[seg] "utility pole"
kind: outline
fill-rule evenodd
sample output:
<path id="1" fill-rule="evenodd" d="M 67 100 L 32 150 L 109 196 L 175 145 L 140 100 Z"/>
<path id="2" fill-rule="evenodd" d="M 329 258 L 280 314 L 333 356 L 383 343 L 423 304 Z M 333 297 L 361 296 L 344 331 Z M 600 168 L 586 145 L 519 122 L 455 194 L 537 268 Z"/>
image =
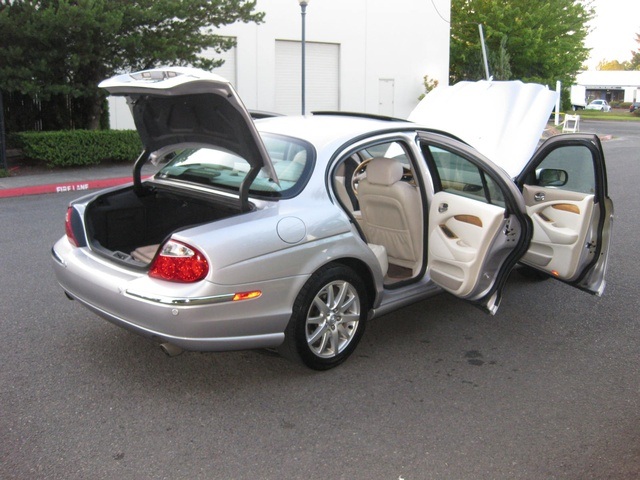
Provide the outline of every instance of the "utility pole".
<path id="1" fill-rule="evenodd" d="M 483 57 L 486 79 L 487 81 L 491 80 L 489 69 L 488 60 L 485 42 L 482 24 L 478 24 L 481 43 Z"/>

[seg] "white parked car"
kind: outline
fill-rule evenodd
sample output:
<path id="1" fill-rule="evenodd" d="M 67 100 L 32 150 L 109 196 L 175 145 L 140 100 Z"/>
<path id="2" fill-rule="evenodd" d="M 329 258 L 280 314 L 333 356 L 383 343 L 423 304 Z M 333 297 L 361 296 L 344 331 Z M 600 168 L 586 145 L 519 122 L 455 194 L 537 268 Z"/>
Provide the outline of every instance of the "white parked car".
<path id="1" fill-rule="evenodd" d="M 444 291 L 496 313 L 508 274 L 518 263 L 598 296 L 603 292 L 613 206 L 608 196 L 604 155 L 597 135 L 577 134 L 556 136 L 536 148 L 556 97 L 544 87 L 516 82 L 468 82 L 432 91 L 407 121 L 367 115 L 331 113 L 252 120 L 229 82 L 211 73 L 170 67 L 120 76 L 100 84 L 112 94 L 127 96 L 145 149 L 134 167 L 133 184 L 87 195 L 71 203 L 66 214 L 66 234 L 52 248 L 56 278 L 68 296 L 111 322 L 157 341 L 169 355 L 185 349 L 205 351 L 274 348 L 316 370 L 337 366 L 355 350 L 369 320 Z M 471 101 L 492 106 L 461 117 L 455 104 L 468 105 Z M 158 173 L 145 180 L 140 171 L 147 162 L 158 164 Z"/>
<path id="2" fill-rule="evenodd" d="M 606 100 L 598 99 L 599 100 L 594 100 L 588 104 L 585 108 L 587 109 L 585 110 L 596 110 L 605 112 L 609 112 L 611 110 L 611 106 L 608 104 Z"/>

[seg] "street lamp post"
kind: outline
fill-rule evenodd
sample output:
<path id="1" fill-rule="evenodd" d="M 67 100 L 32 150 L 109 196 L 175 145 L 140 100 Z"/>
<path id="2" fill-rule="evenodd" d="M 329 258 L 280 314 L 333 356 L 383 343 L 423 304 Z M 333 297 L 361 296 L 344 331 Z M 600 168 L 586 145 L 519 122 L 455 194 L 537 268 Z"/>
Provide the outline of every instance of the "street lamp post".
<path id="1" fill-rule="evenodd" d="M 305 89 L 306 85 L 305 70 L 305 59 L 306 35 L 305 26 L 306 8 L 310 0 L 298 0 L 301 8 L 302 29 L 301 40 L 301 50 L 302 54 L 301 59 L 301 67 L 302 71 L 301 76 L 301 107 L 302 115 L 305 115 L 306 111 L 305 98 Z"/>
<path id="2" fill-rule="evenodd" d="M 2 98 L 2 93 L 0 90 L 0 168 L 8 171 L 8 167 L 6 153 L 6 142 L 5 131 L 4 114 L 4 110 Z"/>

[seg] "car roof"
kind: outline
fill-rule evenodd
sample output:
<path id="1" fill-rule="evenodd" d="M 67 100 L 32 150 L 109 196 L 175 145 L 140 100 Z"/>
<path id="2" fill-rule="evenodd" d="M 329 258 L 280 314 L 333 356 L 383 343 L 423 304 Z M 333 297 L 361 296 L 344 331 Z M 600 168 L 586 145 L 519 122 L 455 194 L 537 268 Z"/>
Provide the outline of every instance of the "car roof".
<path id="1" fill-rule="evenodd" d="M 419 127 L 412 122 L 384 117 L 345 113 L 322 113 L 303 116 L 280 116 L 261 119 L 255 121 L 257 129 L 262 133 L 268 133 L 295 137 L 307 141 L 316 147 L 319 151 L 331 145 L 334 148 L 362 135 L 380 132 L 410 130 L 414 130 Z"/>

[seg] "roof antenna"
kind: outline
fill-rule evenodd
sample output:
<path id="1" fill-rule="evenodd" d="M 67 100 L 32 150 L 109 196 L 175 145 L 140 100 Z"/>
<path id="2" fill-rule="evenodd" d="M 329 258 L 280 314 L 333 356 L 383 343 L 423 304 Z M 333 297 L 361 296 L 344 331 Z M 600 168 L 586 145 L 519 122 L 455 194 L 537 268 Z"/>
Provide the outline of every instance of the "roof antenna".
<path id="1" fill-rule="evenodd" d="M 487 55 L 484 37 L 483 29 L 482 24 L 478 24 L 481 43 L 483 56 L 484 65 L 486 78 L 489 81 L 493 80 L 492 79 L 489 72 L 489 68 Z"/>

